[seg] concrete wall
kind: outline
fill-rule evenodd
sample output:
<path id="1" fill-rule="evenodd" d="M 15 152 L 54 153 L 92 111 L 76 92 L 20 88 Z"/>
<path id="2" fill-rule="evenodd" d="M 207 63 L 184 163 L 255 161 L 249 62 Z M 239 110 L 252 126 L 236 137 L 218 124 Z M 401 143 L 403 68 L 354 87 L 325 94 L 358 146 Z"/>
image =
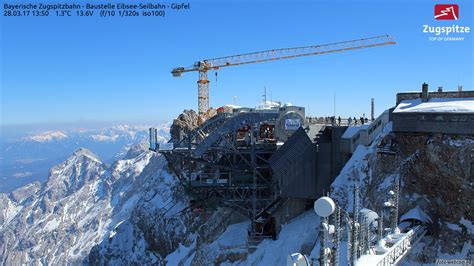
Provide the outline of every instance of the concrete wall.
<path id="1" fill-rule="evenodd" d="M 276 151 L 269 160 L 270 165 L 272 169 L 273 175 L 276 179 L 280 189 L 281 196 L 291 198 L 314 198 L 317 193 L 316 174 L 315 168 L 316 154 L 316 147 L 309 138 L 304 129 L 299 128 L 288 140 L 285 144 Z"/>
<path id="2" fill-rule="evenodd" d="M 315 198 L 325 195 L 328 191 L 331 184 L 340 172 L 347 161 L 341 150 L 341 137 L 347 127 L 326 127 L 318 140 L 318 150 L 316 156 L 316 163 L 317 183 L 318 193 Z"/>
<path id="3" fill-rule="evenodd" d="M 400 133 L 406 132 L 415 133 L 437 133 L 469 135 L 474 134 L 474 113 L 463 114 L 447 113 L 392 113 L 393 123 L 393 131 Z"/>
<path id="4" fill-rule="evenodd" d="M 448 91 L 446 92 L 429 92 L 428 94 L 428 98 L 473 98 L 474 96 L 474 91 Z M 404 92 L 402 93 L 397 93 L 396 100 L 396 105 L 397 105 L 403 100 L 415 99 L 423 97 L 421 92 Z"/>
<path id="5" fill-rule="evenodd" d="M 354 152 L 358 145 L 363 145 L 367 146 L 371 144 L 377 135 L 383 130 L 390 120 L 390 110 L 386 110 L 374 121 L 366 128 L 359 130 L 359 132 L 355 134 L 350 138 L 343 138 L 341 141 L 341 151 L 345 154 L 349 156 Z"/>

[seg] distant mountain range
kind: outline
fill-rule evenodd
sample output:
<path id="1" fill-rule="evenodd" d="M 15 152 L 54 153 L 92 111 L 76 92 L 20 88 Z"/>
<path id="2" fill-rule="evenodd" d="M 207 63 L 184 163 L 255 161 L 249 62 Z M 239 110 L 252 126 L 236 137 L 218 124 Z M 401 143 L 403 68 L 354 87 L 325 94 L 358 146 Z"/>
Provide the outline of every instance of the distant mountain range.
<path id="1" fill-rule="evenodd" d="M 86 148 L 97 154 L 103 163 L 109 163 L 121 158 L 125 155 L 129 148 L 142 142 L 146 142 L 148 138 L 148 130 L 149 126 L 139 125 L 118 125 L 105 128 L 95 129 L 81 129 L 62 131 L 63 130 L 46 131 L 19 137 L 6 139 L 0 139 L 0 192 L 10 192 L 19 187 L 35 181 L 43 182 L 46 180 L 50 168 L 64 160 L 73 152 L 80 147 Z M 165 123 L 158 126 L 159 132 L 159 141 L 165 142 L 169 137 L 169 124 Z"/>

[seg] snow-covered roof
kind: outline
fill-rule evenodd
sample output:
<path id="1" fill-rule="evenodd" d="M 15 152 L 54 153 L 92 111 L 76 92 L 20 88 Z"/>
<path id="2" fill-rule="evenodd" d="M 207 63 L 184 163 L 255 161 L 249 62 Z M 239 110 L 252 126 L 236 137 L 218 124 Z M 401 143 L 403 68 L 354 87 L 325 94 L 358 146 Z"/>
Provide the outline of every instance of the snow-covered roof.
<path id="1" fill-rule="evenodd" d="M 357 125 L 348 127 L 342 136 L 342 138 L 352 138 L 355 134 L 361 130 L 367 129 L 369 127 L 370 123 L 367 123 L 363 125 Z"/>
<path id="2" fill-rule="evenodd" d="M 402 100 L 393 112 L 394 113 L 398 113 L 419 112 L 423 113 L 428 112 L 457 113 L 474 113 L 474 98 L 433 98 L 426 102 L 421 102 L 423 101 L 419 98 L 415 99 L 411 99 L 407 100 Z"/>
<path id="3" fill-rule="evenodd" d="M 431 218 L 418 207 L 415 207 L 400 217 L 400 221 L 410 220 L 414 219 L 425 223 L 432 223 L 432 222 Z"/>
<path id="4" fill-rule="evenodd" d="M 267 101 L 265 101 L 256 106 L 256 109 L 259 110 L 277 109 L 280 107 L 281 103 L 277 102 Z"/>
<path id="5" fill-rule="evenodd" d="M 242 108 L 242 106 L 235 105 L 231 104 L 227 104 L 223 106 L 226 107 L 234 109 Z"/>

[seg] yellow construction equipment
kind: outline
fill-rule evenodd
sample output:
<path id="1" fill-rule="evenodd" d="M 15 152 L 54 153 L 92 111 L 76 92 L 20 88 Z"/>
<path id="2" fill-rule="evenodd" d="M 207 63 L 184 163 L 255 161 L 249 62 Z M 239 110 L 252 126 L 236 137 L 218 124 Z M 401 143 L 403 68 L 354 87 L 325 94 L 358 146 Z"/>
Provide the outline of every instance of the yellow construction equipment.
<path id="1" fill-rule="evenodd" d="M 198 111 L 200 115 L 205 114 L 209 108 L 209 89 L 208 70 L 217 70 L 223 67 L 242 65 L 277 60 L 337 52 L 360 49 L 388 45 L 396 43 L 393 37 L 386 35 L 373 37 L 327 44 L 289 48 L 283 48 L 243 54 L 217 58 L 201 60 L 195 63 L 190 67 L 182 67 L 174 68 L 171 72 L 174 77 L 181 77 L 183 73 L 195 71 L 199 72 L 198 89 Z"/>

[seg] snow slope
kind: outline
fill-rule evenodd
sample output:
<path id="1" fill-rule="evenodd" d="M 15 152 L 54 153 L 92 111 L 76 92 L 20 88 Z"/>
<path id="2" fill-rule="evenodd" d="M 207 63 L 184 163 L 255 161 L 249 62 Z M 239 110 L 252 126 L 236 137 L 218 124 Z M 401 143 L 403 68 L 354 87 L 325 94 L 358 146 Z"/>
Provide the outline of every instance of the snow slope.
<path id="1" fill-rule="evenodd" d="M 109 167 L 101 162 L 98 157 L 88 150 L 81 148 L 65 161 L 53 168 L 47 182 L 41 185 L 28 186 L 9 194 L 0 194 L 0 234 L 3 240 L 0 246 L 0 260 L 3 265 L 20 264 L 67 264 L 81 262 L 87 257 L 92 247 L 99 243 L 122 222 L 128 219 L 136 206 L 147 190 L 156 185 L 157 171 L 148 169 L 163 168 L 165 162 L 163 158 L 143 149 L 137 155 L 130 158 L 117 161 Z"/>

